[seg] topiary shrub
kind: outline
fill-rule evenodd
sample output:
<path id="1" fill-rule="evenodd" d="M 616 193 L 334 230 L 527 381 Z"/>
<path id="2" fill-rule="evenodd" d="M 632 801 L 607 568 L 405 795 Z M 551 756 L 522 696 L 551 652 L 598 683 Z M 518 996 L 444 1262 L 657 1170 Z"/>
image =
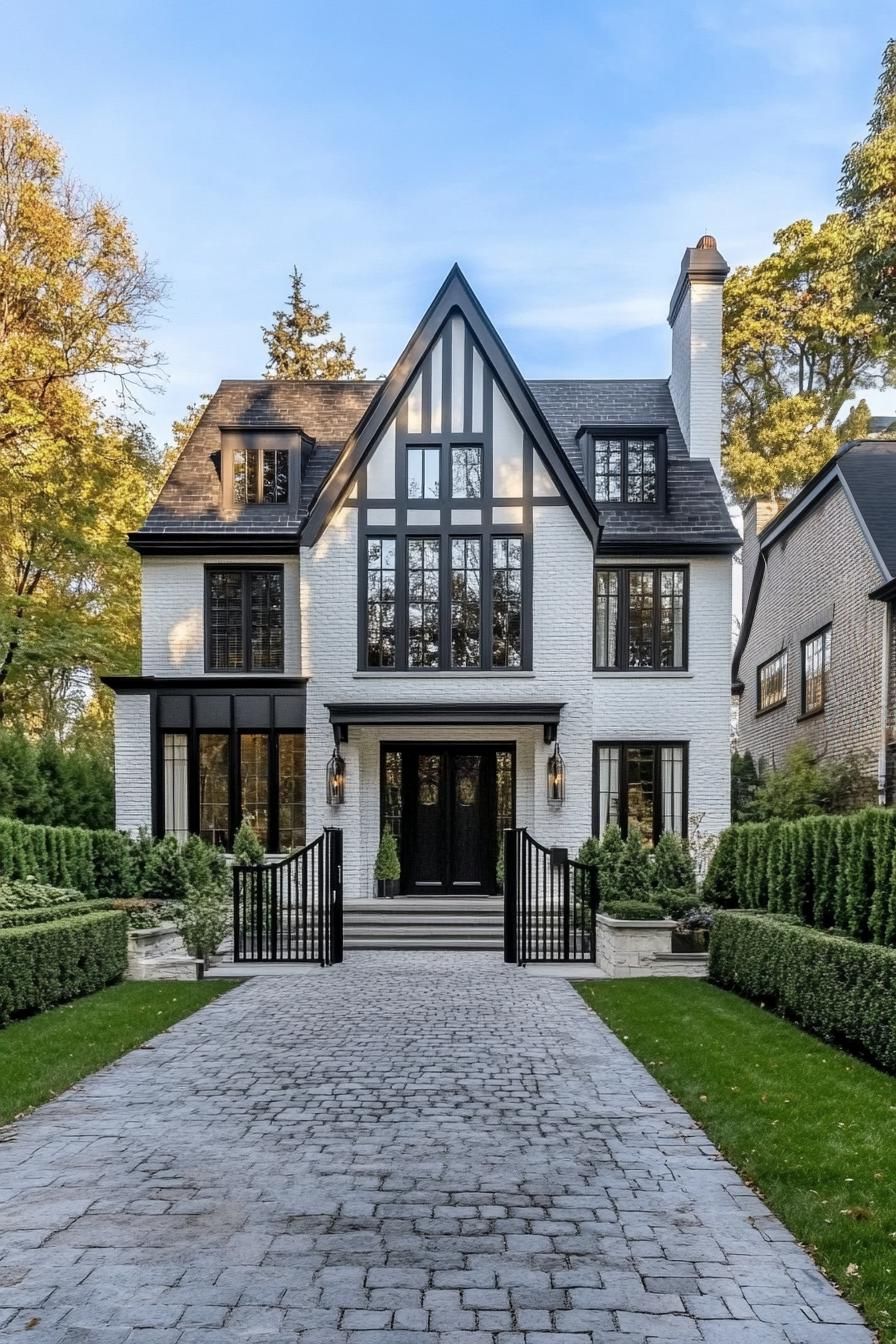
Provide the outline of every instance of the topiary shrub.
<path id="1" fill-rule="evenodd" d="M 265 849 L 253 827 L 251 819 L 244 815 L 234 841 L 233 853 L 235 863 L 242 865 L 258 864 L 262 862 L 265 856 Z"/>
<path id="2" fill-rule="evenodd" d="M 182 901 L 186 898 L 189 882 L 189 870 L 180 845 L 174 835 L 168 835 L 157 841 L 150 851 L 144 875 L 144 889 L 141 895 L 150 899 Z"/>
<path id="3" fill-rule="evenodd" d="M 684 889 L 676 890 L 659 890 L 653 893 L 652 899 L 663 911 L 666 917 L 679 920 L 698 906 L 698 899 L 692 890 Z"/>
<path id="4" fill-rule="evenodd" d="M 739 877 L 737 859 L 737 853 L 740 827 L 728 827 L 719 837 L 715 850 L 709 863 L 701 894 L 704 899 L 715 906 L 726 907 L 739 905 Z"/>
<path id="5" fill-rule="evenodd" d="M 610 823 L 598 843 L 597 854 L 597 864 L 598 896 L 599 900 L 612 900 L 618 896 L 618 880 L 619 864 L 623 855 L 624 844 L 619 826 Z"/>
<path id="6" fill-rule="evenodd" d="M 623 847 L 616 874 L 615 890 L 611 899 L 616 900 L 644 900 L 648 898 L 652 887 L 652 877 L 650 853 L 644 844 L 636 826 L 632 826 Z"/>
<path id="7" fill-rule="evenodd" d="M 400 862 L 395 837 L 387 827 L 382 833 L 374 865 L 374 878 L 379 881 L 393 881 L 399 879 L 401 875 Z"/>
<path id="8" fill-rule="evenodd" d="M 666 915 L 661 906 L 654 902 L 634 899 L 618 899 L 602 905 L 600 913 L 614 919 L 638 921 L 659 920 L 665 919 Z"/>

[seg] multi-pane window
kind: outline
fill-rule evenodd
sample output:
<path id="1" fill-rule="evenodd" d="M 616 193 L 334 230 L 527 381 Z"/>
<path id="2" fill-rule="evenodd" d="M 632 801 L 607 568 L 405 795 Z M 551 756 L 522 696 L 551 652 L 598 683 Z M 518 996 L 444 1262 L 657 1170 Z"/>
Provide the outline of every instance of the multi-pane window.
<path id="1" fill-rule="evenodd" d="M 654 504 L 658 501 L 659 457 L 659 443 L 655 437 L 619 437 L 593 438 L 594 460 L 594 492 L 596 501 L 605 503 Z"/>
<path id="2" fill-rule="evenodd" d="M 757 703 L 759 712 L 774 708 L 785 703 L 787 694 L 788 654 L 785 648 L 758 667 L 757 674 Z"/>
<path id="3" fill-rule="evenodd" d="M 451 661 L 454 668 L 475 668 L 481 665 L 481 540 L 478 536 L 451 539 Z"/>
<path id="4" fill-rule="evenodd" d="M 210 844 L 229 850 L 242 818 L 248 817 L 268 852 L 288 852 L 305 844 L 305 741 L 303 732 L 252 732 L 165 733 L 162 738 L 163 778 L 163 812 L 165 833 L 184 841 L 193 830 Z"/>
<path id="5" fill-rule="evenodd" d="M 504 536 L 492 538 L 492 665 L 496 668 L 519 668 L 522 663 L 522 573 L 523 539 L 518 536 Z"/>
<path id="6" fill-rule="evenodd" d="M 283 568 L 248 569 L 227 567 L 206 569 L 207 613 L 207 670 L 244 672 L 281 671 L 283 667 L 284 627 Z"/>
<path id="7" fill-rule="evenodd" d="M 440 539 L 435 537 L 407 538 L 407 639 L 408 665 L 412 668 L 438 667 L 440 658 Z"/>
<path id="8" fill-rule="evenodd" d="M 594 802 L 595 806 L 594 828 L 596 834 L 603 835 L 608 825 L 617 824 L 626 835 L 635 826 L 648 844 L 655 844 L 664 830 L 686 835 L 687 751 L 684 743 L 626 743 L 622 744 L 598 744 L 595 748 Z"/>
<path id="9" fill-rule="evenodd" d="M 396 657 L 396 538 L 370 537 L 367 543 L 367 664 L 371 667 L 395 667 Z"/>
<path id="10" fill-rule="evenodd" d="M 652 669 L 679 670 L 686 667 L 687 575 L 683 568 L 598 568 L 595 580 L 595 665 L 597 669 L 626 670 Z"/>
<path id="11" fill-rule="evenodd" d="M 802 643 L 802 714 L 817 713 L 824 709 L 831 663 L 831 626 L 824 629 Z"/>
<path id="12" fill-rule="evenodd" d="M 288 502 L 289 488 L 289 453 L 287 449 L 261 448 L 239 448 L 233 452 L 233 500 L 239 504 L 272 504 Z"/>
<path id="13" fill-rule="evenodd" d="M 464 498 L 480 499 L 482 492 L 482 445 L 451 445 L 452 498 Z"/>
<path id="14" fill-rule="evenodd" d="M 440 495 L 440 449 L 436 447 L 407 447 L 407 499 L 438 499 Z"/>

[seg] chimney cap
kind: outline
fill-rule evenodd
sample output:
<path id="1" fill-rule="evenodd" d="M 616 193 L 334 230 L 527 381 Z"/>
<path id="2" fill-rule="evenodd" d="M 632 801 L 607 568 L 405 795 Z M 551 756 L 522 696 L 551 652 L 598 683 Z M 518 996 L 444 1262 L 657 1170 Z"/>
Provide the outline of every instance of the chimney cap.
<path id="1" fill-rule="evenodd" d="M 709 234 L 703 234 L 695 246 L 686 248 L 682 260 L 680 273 L 672 296 L 668 317 L 669 324 L 673 326 L 688 288 L 692 282 L 719 284 L 723 283 L 730 269 L 727 262 L 718 250 L 715 237 Z"/>

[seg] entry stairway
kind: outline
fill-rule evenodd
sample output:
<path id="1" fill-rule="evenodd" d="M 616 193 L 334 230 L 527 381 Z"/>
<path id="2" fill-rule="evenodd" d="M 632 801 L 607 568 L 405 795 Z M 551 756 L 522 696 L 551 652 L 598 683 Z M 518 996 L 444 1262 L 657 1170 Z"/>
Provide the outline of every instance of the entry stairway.
<path id="1" fill-rule="evenodd" d="M 345 949 L 472 950 L 501 951 L 503 947 L 503 901 L 498 898 L 465 899 L 461 898 L 397 898 L 393 900 L 374 899 L 346 901 L 344 905 L 343 937 Z"/>

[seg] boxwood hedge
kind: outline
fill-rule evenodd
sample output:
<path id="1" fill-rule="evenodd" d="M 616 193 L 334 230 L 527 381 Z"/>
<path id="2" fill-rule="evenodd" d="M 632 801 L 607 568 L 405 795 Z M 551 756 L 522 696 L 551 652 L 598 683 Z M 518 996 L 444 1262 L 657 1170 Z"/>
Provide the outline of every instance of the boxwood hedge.
<path id="1" fill-rule="evenodd" d="M 120 978 L 126 967 L 128 922 L 125 912 L 111 910 L 73 916 L 35 924 L 0 929 L 0 1027 L 13 1018 L 44 1010 L 54 1005 L 100 989 Z"/>
<path id="2" fill-rule="evenodd" d="M 866 1058 L 887 1071 L 896 1073 L 896 951 L 827 934 L 773 916 L 741 911 L 719 911 L 716 916 L 710 945 L 709 976 L 714 983 L 765 1005 L 814 1034 Z"/>
<path id="3" fill-rule="evenodd" d="M 56 921 L 78 915 L 101 912 L 114 908 L 114 902 L 107 900 L 98 899 L 90 901 L 74 900 L 62 906 L 52 906 L 36 908 L 4 910 L 0 907 L 0 931 L 4 928 L 20 927 Z"/>

